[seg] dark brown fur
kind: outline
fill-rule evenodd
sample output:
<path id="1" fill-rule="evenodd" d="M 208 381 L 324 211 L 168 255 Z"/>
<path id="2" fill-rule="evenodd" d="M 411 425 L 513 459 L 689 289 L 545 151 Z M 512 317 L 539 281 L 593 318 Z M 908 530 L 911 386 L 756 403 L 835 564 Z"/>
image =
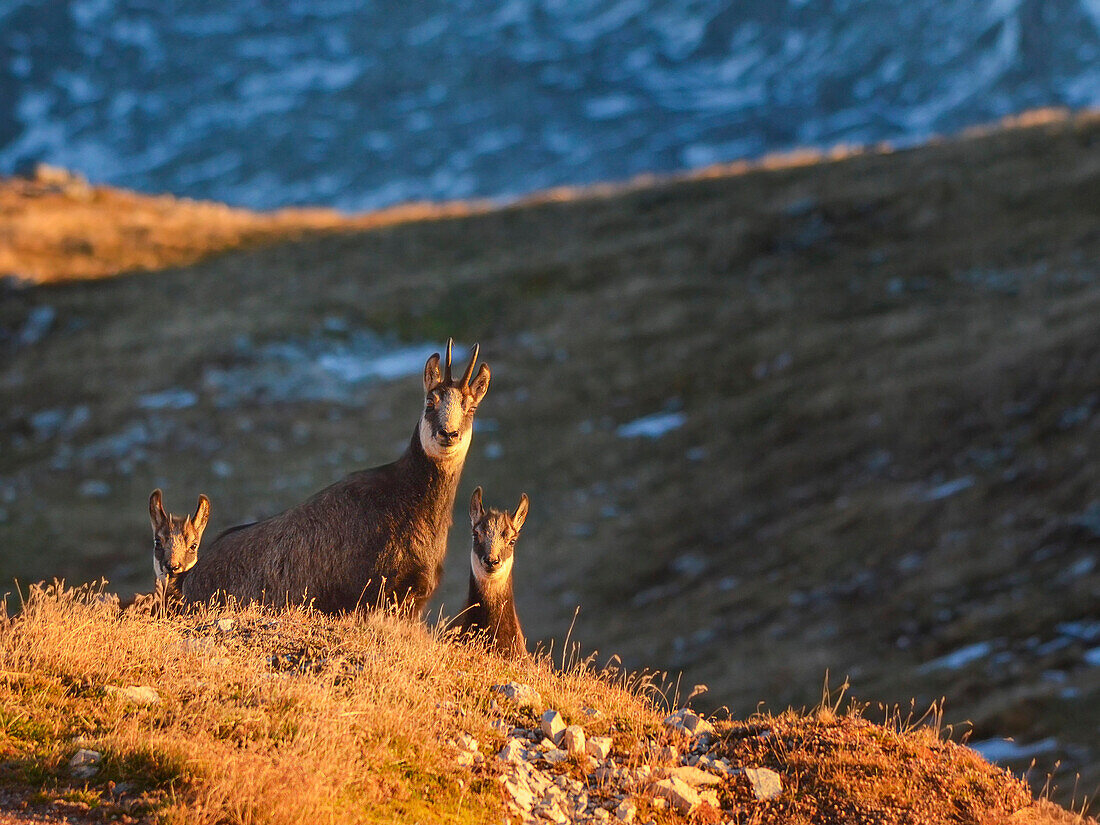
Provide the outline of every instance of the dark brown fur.
<path id="1" fill-rule="evenodd" d="M 477 349 L 462 380 L 451 380 L 449 344 L 446 372 L 440 376 L 438 353 L 425 366 L 426 407 L 405 453 L 393 463 L 355 473 L 321 491 L 303 503 L 270 518 L 223 532 L 204 553 L 182 585 L 185 599 L 204 602 L 218 595 L 229 595 L 242 602 L 261 601 L 277 605 L 311 602 L 316 609 L 331 613 L 371 608 L 395 601 L 421 612 L 440 580 L 457 487 L 472 430 L 473 416 L 488 387 L 490 372 L 485 364 L 471 383 L 470 379 Z M 462 452 L 442 459 L 439 452 L 454 449 Z M 436 454 L 425 452 L 425 441 Z"/>

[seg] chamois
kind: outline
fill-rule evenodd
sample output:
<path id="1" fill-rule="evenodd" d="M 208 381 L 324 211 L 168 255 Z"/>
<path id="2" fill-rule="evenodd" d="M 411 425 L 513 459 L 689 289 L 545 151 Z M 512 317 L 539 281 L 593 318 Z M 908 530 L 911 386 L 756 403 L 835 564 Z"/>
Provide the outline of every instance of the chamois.
<path id="1" fill-rule="evenodd" d="M 157 582 L 161 582 L 178 587 L 198 559 L 197 551 L 210 516 L 210 501 L 205 495 L 200 494 L 195 514 L 186 516 L 177 516 L 166 513 L 163 506 L 162 491 L 158 488 L 152 492 L 149 502 L 149 512 L 154 539 L 153 568 Z"/>
<path id="2" fill-rule="evenodd" d="M 195 513 L 188 516 L 176 516 L 165 513 L 162 492 L 159 488 L 153 491 L 149 500 L 149 513 L 154 537 L 153 568 L 156 580 L 154 592 L 150 594 L 138 594 L 131 598 L 120 601 L 120 607 L 155 613 L 169 610 L 177 606 L 182 596 L 181 589 L 182 583 L 197 560 L 197 551 L 210 516 L 210 501 L 205 495 L 200 495 Z"/>
<path id="3" fill-rule="evenodd" d="M 524 493 L 515 512 L 511 514 L 493 509 L 485 510 L 482 503 L 482 490 L 480 486 L 474 491 L 470 504 L 470 516 L 473 538 L 470 560 L 471 566 L 467 603 L 457 625 L 463 634 L 481 633 L 492 649 L 505 656 L 521 658 L 527 656 L 526 642 L 515 607 L 512 573 L 515 545 L 528 512 L 529 500 Z"/>
<path id="4" fill-rule="evenodd" d="M 183 593 L 188 602 L 228 596 L 242 602 L 259 601 L 280 606 L 290 603 L 309 603 L 322 612 L 335 613 L 369 609 L 385 604 L 398 604 L 420 615 L 441 577 L 457 486 L 471 440 L 473 419 L 490 383 L 490 369 L 484 363 L 471 381 L 479 350 L 475 344 L 463 377 L 454 381 L 451 372 L 452 341 L 448 341 L 443 373 L 438 352 L 428 359 L 423 372 L 424 406 L 407 449 L 395 462 L 351 474 L 296 506 L 262 521 L 235 527 L 221 534 L 205 552 L 184 583 Z"/>

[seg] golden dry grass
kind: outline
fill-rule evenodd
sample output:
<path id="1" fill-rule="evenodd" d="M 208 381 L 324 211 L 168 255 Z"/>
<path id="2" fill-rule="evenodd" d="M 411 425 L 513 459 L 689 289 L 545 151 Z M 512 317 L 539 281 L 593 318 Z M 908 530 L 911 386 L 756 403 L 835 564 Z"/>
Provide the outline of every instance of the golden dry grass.
<path id="1" fill-rule="evenodd" d="M 513 679 L 532 686 L 569 721 L 582 721 L 591 734 L 613 734 L 621 758 L 644 761 L 645 744 L 661 740 L 662 697 L 645 678 L 597 675 L 582 664 L 557 673 L 545 656 L 527 663 L 506 662 L 390 614 L 376 613 L 362 620 L 326 617 L 298 609 L 279 612 L 254 608 L 159 618 L 119 610 L 97 587 L 70 588 L 33 587 L 21 613 L 0 631 L 0 805 L 19 799 L 30 813 L 51 811 L 77 822 L 155 820 L 168 823 L 499 822 L 505 819 L 495 753 L 504 740 L 494 721 L 535 725 L 533 711 L 498 706 L 489 686 Z M 767 765 L 782 773 L 787 790 L 779 799 L 761 804 L 737 781 L 722 790 L 723 817 L 746 823 L 985 823 L 1018 814 L 1022 823 L 1080 822 L 1055 806 L 1032 806 L 1028 786 L 930 729 L 882 726 L 825 709 L 809 715 L 758 716 L 746 722 L 719 723 L 719 751 L 738 765 Z M 464 731 L 479 739 L 486 761 L 473 771 L 456 766 L 449 741 Z M 99 773 L 88 779 L 74 778 L 68 762 L 79 747 L 103 753 Z M 161 700 L 145 707 L 112 695 L 109 687 L 152 686 Z M 639 810 L 663 823 L 684 819 L 652 808 L 643 792 Z M 696 821 L 721 821 L 713 809 L 705 807 L 693 815 Z M 228 632 L 216 627 L 217 618 L 232 618 Z"/>
<path id="2" fill-rule="evenodd" d="M 465 731 L 475 736 L 488 754 L 503 741 L 490 727 L 490 684 L 512 678 L 534 685 L 565 715 L 579 719 L 584 703 L 600 703 L 609 720 L 589 724 L 595 730 L 616 722 L 632 729 L 657 721 L 653 709 L 624 690 L 579 674 L 553 676 L 546 661 L 516 664 L 486 657 L 475 648 L 443 642 L 422 626 L 379 612 L 364 621 L 326 618 L 300 609 L 275 613 L 254 608 L 232 612 L 233 630 L 221 633 L 206 610 L 164 620 L 118 610 L 116 601 L 99 601 L 94 588 L 34 588 L 19 617 L 4 631 L 0 652 L 0 783 L 37 792 L 38 801 L 67 800 L 69 815 L 140 817 L 155 813 L 161 821 L 186 823 L 440 822 L 501 821 L 500 786 L 457 766 L 447 740 Z M 103 753 L 101 772 L 87 782 L 73 778 L 67 762 L 80 747 Z M 134 685 L 154 687 L 162 701 L 146 708 L 111 695 L 107 689 Z M 110 782 L 131 784 L 132 789 L 119 798 L 110 793 Z"/>
<path id="3" fill-rule="evenodd" d="M 152 196 L 100 186 L 92 187 L 76 177 L 62 184 L 15 178 L 0 181 L 0 273 L 40 283 L 101 277 L 138 270 L 153 270 L 190 264 L 218 252 L 335 231 L 380 227 L 407 221 L 468 215 L 485 209 L 476 202 L 434 205 L 416 203 L 352 217 L 324 208 L 290 208 L 263 214 L 218 203 L 176 198 L 168 195 Z"/>

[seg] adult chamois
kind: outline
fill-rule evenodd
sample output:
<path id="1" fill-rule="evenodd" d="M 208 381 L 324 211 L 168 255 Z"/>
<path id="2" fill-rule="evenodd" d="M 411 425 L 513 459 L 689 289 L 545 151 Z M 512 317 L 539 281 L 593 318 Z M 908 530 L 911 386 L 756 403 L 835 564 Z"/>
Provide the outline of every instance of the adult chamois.
<path id="1" fill-rule="evenodd" d="M 471 381 L 479 350 L 475 344 L 463 376 L 455 381 L 451 373 L 452 340 L 448 342 L 443 372 L 437 352 L 426 361 L 423 378 L 425 405 L 406 451 L 396 462 L 351 474 L 296 506 L 265 520 L 228 529 L 205 551 L 183 584 L 184 598 L 201 602 L 220 596 L 272 604 L 309 603 L 323 612 L 338 613 L 397 603 L 420 614 L 440 580 L 457 487 L 471 439 L 474 415 L 491 382 L 489 366 L 483 364 Z"/>
<path id="2" fill-rule="evenodd" d="M 484 510 L 481 490 L 479 486 L 474 492 L 470 504 L 470 516 L 473 542 L 470 559 L 471 567 L 467 603 L 456 624 L 463 634 L 481 634 L 490 647 L 505 657 L 522 658 L 527 656 L 526 641 L 516 612 L 513 588 L 513 569 L 515 545 L 528 513 L 529 499 L 524 493 L 514 514 L 493 509 Z"/>

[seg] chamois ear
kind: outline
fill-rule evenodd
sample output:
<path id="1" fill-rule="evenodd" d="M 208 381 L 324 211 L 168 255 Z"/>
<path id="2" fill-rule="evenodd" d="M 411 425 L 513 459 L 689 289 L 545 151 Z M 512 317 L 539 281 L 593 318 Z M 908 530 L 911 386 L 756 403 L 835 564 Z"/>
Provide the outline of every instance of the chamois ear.
<path id="1" fill-rule="evenodd" d="M 440 357 L 439 353 L 433 353 L 426 362 L 424 374 L 424 389 L 426 393 L 442 381 L 442 375 L 440 369 Z"/>
<path id="2" fill-rule="evenodd" d="M 482 497 L 482 489 L 479 485 L 473 493 L 470 504 L 470 517 L 472 526 L 477 524 L 484 515 L 484 511 Z"/>
<path id="3" fill-rule="evenodd" d="M 162 491 L 158 488 L 152 492 L 149 502 L 149 507 L 151 523 L 154 532 L 158 532 L 168 526 L 168 517 L 162 505 Z"/>
<path id="4" fill-rule="evenodd" d="M 529 504 L 528 496 L 524 493 L 521 497 L 519 504 L 515 512 L 511 517 L 511 519 L 514 529 L 518 532 L 522 527 L 528 514 Z"/>
<path id="5" fill-rule="evenodd" d="M 478 371 L 477 375 L 471 383 L 469 388 L 472 396 L 474 405 L 479 404 L 485 395 L 489 385 L 491 374 L 488 365 L 483 363 Z"/>
<path id="6" fill-rule="evenodd" d="M 195 513 L 191 518 L 192 525 L 198 537 L 200 537 L 206 526 L 210 515 L 210 501 L 205 495 L 200 494 L 197 507 Z"/>

